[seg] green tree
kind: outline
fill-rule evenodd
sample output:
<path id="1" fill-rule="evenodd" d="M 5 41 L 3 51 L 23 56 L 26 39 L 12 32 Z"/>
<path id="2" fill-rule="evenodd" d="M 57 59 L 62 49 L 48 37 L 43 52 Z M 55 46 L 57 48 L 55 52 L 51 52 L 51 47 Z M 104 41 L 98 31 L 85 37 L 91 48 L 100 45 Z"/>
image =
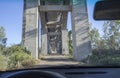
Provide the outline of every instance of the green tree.
<path id="1" fill-rule="evenodd" d="M 10 56 L 14 53 L 19 52 L 23 53 L 23 52 L 30 55 L 30 52 L 26 50 L 23 46 L 13 45 L 14 46 L 4 48 L 3 51 L 2 55 L 3 54 L 9 56 Z"/>
<path id="2" fill-rule="evenodd" d="M 104 21 L 103 30 L 104 34 L 103 37 L 105 40 L 105 42 L 109 49 L 116 50 L 118 50 L 120 47 L 119 42 L 120 44 L 120 37 L 119 39 L 120 33 L 120 23 L 119 25 L 117 21 L 106 21 L 105 23 Z"/>
<path id="3" fill-rule="evenodd" d="M 100 35 L 98 29 L 94 28 L 92 30 L 91 28 L 89 35 L 90 33 L 91 41 L 91 45 L 93 49 L 99 48 L 98 47 L 98 46 L 100 39 Z"/>
<path id="4" fill-rule="evenodd" d="M 0 28 L 0 38 L 4 38 L 5 36 L 5 29 L 2 25 Z"/>
<path id="5" fill-rule="evenodd" d="M 6 44 L 7 38 L 5 38 L 5 29 L 2 25 L 0 28 L 0 44 L 1 46 L 5 46 Z"/>
<path id="6" fill-rule="evenodd" d="M 21 52 L 17 51 L 12 54 L 11 55 L 9 59 L 10 59 L 8 62 L 8 68 L 11 69 L 17 69 L 25 67 L 29 67 L 35 64 L 36 62 L 37 61 L 28 54 L 24 52 Z"/>
<path id="7" fill-rule="evenodd" d="M 71 55 L 73 50 L 72 41 L 72 32 L 71 29 L 68 33 L 69 43 L 69 51 Z"/>
<path id="8" fill-rule="evenodd" d="M 29 67 L 35 64 L 36 62 L 36 60 L 35 59 L 31 57 L 30 52 L 28 51 L 23 47 L 19 45 L 14 45 L 10 47 L 7 47 L 3 48 L 2 53 L 1 51 L 2 55 L 0 56 L 1 60 L 0 59 L 1 63 L 4 63 L 0 65 L 3 65 L 0 67 L 3 67 L 6 63 L 7 65 L 7 69 L 14 69 L 26 67 Z M 10 60 L 5 60 L 8 59 Z"/>

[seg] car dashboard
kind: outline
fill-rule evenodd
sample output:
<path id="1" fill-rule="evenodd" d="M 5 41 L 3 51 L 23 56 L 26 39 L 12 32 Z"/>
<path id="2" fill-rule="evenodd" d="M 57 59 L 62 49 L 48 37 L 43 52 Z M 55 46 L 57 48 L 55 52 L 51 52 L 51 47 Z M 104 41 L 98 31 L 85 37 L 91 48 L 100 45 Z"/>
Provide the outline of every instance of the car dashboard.
<path id="1" fill-rule="evenodd" d="M 43 77 L 43 75 L 39 74 L 38 73 L 39 77 L 37 77 L 34 73 L 33 75 L 32 72 L 37 71 L 47 72 L 51 73 L 52 71 L 52 74 L 57 74 L 63 76 L 61 77 L 57 77 L 60 78 L 108 78 L 106 77 L 111 78 L 119 78 L 120 76 L 120 68 L 116 67 L 116 68 L 109 67 L 111 68 L 103 67 L 71 67 L 67 66 L 69 67 L 65 66 L 67 67 L 46 67 L 40 68 L 24 69 L 17 70 L 5 71 L 1 71 L 0 74 L 0 78 L 25 78 L 27 77 L 32 78 L 32 77 L 34 78 L 34 75 L 36 76 L 35 77 L 39 78 L 58 78 L 56 77 L 51 77 L 49 76 L 47 77 L 47 74 L 45 74 L 46 76 Z M 22 74 L 22 77 L 7 77 L 15 73 L 20 72 L 24 72 L 22 71 L 26 72 L 24 71 L 32 71 L 30 75 L 30 73 L 26 75 L 29 75 L 27 76 L 24 77 L 24 74 Z"/>

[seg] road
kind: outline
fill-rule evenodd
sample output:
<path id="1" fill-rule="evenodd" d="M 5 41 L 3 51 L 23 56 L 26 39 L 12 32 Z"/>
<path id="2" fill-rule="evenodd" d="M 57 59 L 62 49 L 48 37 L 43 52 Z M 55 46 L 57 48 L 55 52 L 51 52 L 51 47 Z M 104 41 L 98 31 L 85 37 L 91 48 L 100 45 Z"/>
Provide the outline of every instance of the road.
<path id="1" fill-rule="evenodd" d="M 47 66 L 45 67 L 50 66 L 55 66 L 68 65 L 81 65 L 84 63 L 81 63 L 72 59 L 70 56 L 60 55 L 48 55 L 46 56 L 41 56 L 41 58 L 39 62 L 36 66 L 39 67 L 43 66 L 43 67 Z"/>

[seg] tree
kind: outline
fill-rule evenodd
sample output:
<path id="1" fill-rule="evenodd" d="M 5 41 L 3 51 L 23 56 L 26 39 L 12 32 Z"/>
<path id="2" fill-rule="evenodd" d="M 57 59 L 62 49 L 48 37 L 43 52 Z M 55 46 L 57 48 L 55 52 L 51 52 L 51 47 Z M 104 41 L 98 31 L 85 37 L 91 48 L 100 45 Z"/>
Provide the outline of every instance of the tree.
<path id="1" fill-rule="evenodd" d="M 5 30 L 3 26 L 1 26 L 0 29 L 0 38 L 4 38 L 5 36 Z"/>
<path id="2" fill-rule="evenodd" d="M 5 46 L 6 44 L 7 38 L 5 38 L 5 29 L 2 25 L 0 28 L 0 44 L 1 46 Z"/>
<path id="3" fill-rule="evenodd" d="M 99 37 L 99 33 L 97 29 L 95 28 L 91 29 L 90 34 L 92 40 L 92 44 L 95 49 L 93 51 L 92 56 L 89 57 L 89 63 L 95 65 L 103 65 L 101 66 L 105 65 L 103 66 L 108 65 L 106 66 L 110 65 L 114 66 L 112 65 L 120 65 L 120 52 L 119 54 L 120 50 L 120 36 L 119 38 L 120 34 L 120 21 L 105 21 L 103 26 L 103 30 L 104 34 L 102 37 Z"/>
<path id="4" fill-rule="evenodd" d="M 98 48 L 99 40 L 100 40 L 100 36 L 98 30 L 99 29 L 94 28 L 92 29 L 91 29 L 89 34 L 91 38 L 91 45 L 93 49 L 94 49 Z"/>
<path id="5" fill-rule="evenodd" d="M 72 41 L 72 32 L 71 29 L 68 33 L 69 43 L 69 51 L 71 55 L 73 50 Z"/>
<path id="6" fill-rule="evenodd" d="M 118 50 L 120 47 L 120 43 L 119 45 L 120 41 L 120 37 L 119 39 L 120 33 L 120 24 L 117 24 L 120 22 L 114 21 L 106 21 L 105 23 L 104 21 L 103 30 L 104 34 L 103 37 L 105 40 L 105 42 L 109 49 L 116 50 Z"/>

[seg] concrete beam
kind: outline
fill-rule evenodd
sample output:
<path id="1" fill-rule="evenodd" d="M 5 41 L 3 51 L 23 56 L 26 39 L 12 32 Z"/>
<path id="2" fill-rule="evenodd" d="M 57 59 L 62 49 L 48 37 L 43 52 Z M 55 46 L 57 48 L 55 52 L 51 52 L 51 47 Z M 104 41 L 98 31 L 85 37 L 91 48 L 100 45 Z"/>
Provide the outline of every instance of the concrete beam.
<path id="1" fill-rule="evenodd" d="M 45 24 L 48 26 L 52 26 L 61 25 L 61 22 L 56 22 L 58 23 L 49 24 Z"/>
<path id="2" fill-rule="evenodd" d="M 58 32 L 49 32 L 48 35 L 60 35 L 62 33 Z"/>
<path id="3" fill-rule="evenodd" d="M 56 28 L 56 26 L 47 26 L 47 28 Z"/>
<path id="4" fill-rule="evenodd" d="M 43 5 L 39 6 L 39 11 L 71 11 L 72 10 L 72 6 L 68 5 L 70 6 L 66 5 L 48 5 L 42 6 Z"/>
<path id="5" fill-rule="evenodd" d="M 47 28 L 56 28 L 60 27 L 60 25 L 47 25 Z"/>

